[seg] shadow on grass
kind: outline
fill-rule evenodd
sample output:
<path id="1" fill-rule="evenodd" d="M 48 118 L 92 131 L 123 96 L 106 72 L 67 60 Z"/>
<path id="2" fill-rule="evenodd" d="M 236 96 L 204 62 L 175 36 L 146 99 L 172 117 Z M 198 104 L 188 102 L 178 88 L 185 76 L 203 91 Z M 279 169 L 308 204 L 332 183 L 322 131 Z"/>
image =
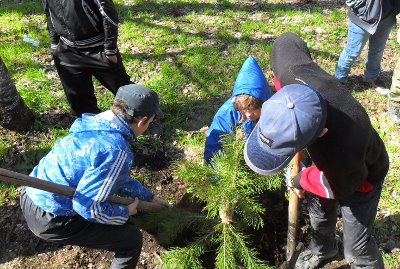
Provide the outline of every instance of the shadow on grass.
<path id="1" fill-rule="evenodd" d="M 394 214 L 393 215 L 389 215 L 379 218 L 375 222 L 375 237 L 378 243 L 379 248 L 383 250 L 386 253 L 390 254 L 399 249 L 400 247 L 400 214 Z"/>
<path id="2" fill-rule="evenodd" d="M 274 12 L 278 10 L 282 11 L 293 10 L 306 10 L 310 9 L 311 12 L 317 12 L 312 9 L 316 7 L 316 2 L 309 1 L 287 2 L 283 1 L 275 3 L 269 3 L 266 1 L 257 1 L 244 3 L 221 0 L 214 3 L 201 3 L 195 2 L 173 1 L 164 2 L 152 1 L 140 1 L 135 4 L 130 5 L 126 4 L 116 4 L 121 20 L 126 19 L 127 16 L 131 16 L 140 13 L 150 13 L 154 19 L 161 19 L 164 17 L 181 17 L 193 13 L 213 13 L 230 11 L 241 12 Z M 318 7 L 331 8 L 343 7 L 346 1 L 336 0 L 326 1 L 318 1 Z"/>
<path id="3" fill-rule="evenodd" d="M 36 119 L 34 129 L 35 127 L 35 131 L 46 131 L 50 129 L 69 129 L 72 124 L 76 118 L 73 114 L 72 112 L 56 110 L 49 110 L 51 111 L 40 112 L 36 112 L 35 117 Z"/>
<path id="4" fill-rule="evenodd" d="M 170 64 L 180 72 L 184 78 L 182 83 L 192 83 L 209 95 L 194 102 L 185 100 L 182 104 L 164 105 L 166 113 L 165 125 L 167 129 L 180 128 L 187 130 L 197 129 L 210 123 L 214 114 L 221 103 L 229 97 L 231 89 L 221 89 L 221 97 L 208 91 L 209 85 L 221 85 L 221 78 L 226 80 L 226 72 L 208 77 L 208 73 L 202 73 L 198 71 L 199 67 L 204 67 L 209 65 L 207 54 L 210 50 L 219 53 L 223 59 L 223 53 L 231 46 L 241 42 L 247 45 L 262 44 L 272 47 L 273 37 L 261 38 L 254 38 L 250 36 L 236 37 L 228 33 L 218 34 L 205 31 L 197 32 L 190 32 L 177 28 L 169 27 L 150 22 L 144 17 L 133 17 L 138 14 L 149 14 L 152 20 L 162 20 L 167 17 L 178 18 L 193 13 L 206 15 L 229 11 L 238 12 L 268 12 L 273 18 L 275 11 L 284 12 L 291 10 L 302 10 L 306 9 L 310 12 L 319 12 L 319 9 L 315 9 L 315 3 L 277 3 L 257 2 L 241 3 L 237 2 L 219 1 L 215 3 L 175 2 L 140 1 L 132 5 L 115 3 L 122 21 L 130 21 L 145 28 L 165 30 L 174 35 L 193 36 L 204 40 L 205 45 L 194 48 L 184 48 L 180 51 L 168 52 L 158 54 L 142 53 L 122 55 L 125 60 L 134 59 L 155 61 L 155 63 L 162 62 L 167 59 L 172 59 Z M 3 3 L 0 8 L 6 7 L 10 10 L 20 10 L 22 5 L 36 6 L 25 14 L 30 14 L 41 11 L 40 3 L 25 0 L 22 4 L 13 4 L 13 1 L 9 0 Z M 200 54 L 204 59 L 200 61 L 198 65 L 189 65 L 185 63 L 184 54 L 199 54 L 199 49 L 203 49 Z M 343 5 L 343 1 L 323 1 L 318 3 L 318 7 L 338 7 Z M 232 71 L 232 81 L 229 85 L 233 85 L 235 77 L 240 67 L 240 63 L 231 63 L 225 68 Z M 40 129 L 48 127 L 52 128 L 51 124 L 59 124 L 56 122 L 45 122 Z M 212 105 L 216 98 L 218 105 Z M 183 119 L 177 119 L 176 115 L 180 115 Z M 37 64 L 35 68 L 41 68 Z"/>
<path id="5" fill-rule="evenodd" d="M 72 123 L 74 118 L 70 113 L 66 112 L 49 111 L 47 112 L 35 113 L 35 120 L 34 127 L 35 131 L 27 132 L 16 141 L 13 146 L 10 146 L 6 153 L 0 157 L 0 167 L 24 174 L 29 174 L 32 170 L 39 162 L 51 149 L 53 136 L 63 136 Z M 54 130 L 52 134 L 49 133 L 49 130 Z M 40 137 L 37 132 L 41 132 Z M 46 133 L 45 137 L 43 137 L 43 133 Z M 29 146 L 25 144 L 29 142 Z"/>
<path id="6" fill-rule="evenodd" d="M 348 81 L 345 85 L 345 86 L 348 90 L 360 93 L 360 92 L 369 91 L 375 91 L 375 87 L 374 87 L 370 84 L 363 82 L 363 80 L 362 75 L 358 76 L 350 75 Z M 386 87 L 390 89 L 393 74 L 393 70 L 389 70 L 391 71 L 385 71 L 381 72 L 380 77 L 384 82 L 386 86 Z"/>
<path id="7" fill-rule="evenodd" d="M 28 175 L 44 156 L 50 151 L 51 147 L 49 144 L 49 146 L 36 149 L 32 149 L 25 151 L 20 151 L 17 149 L 13 149 L 9 151 L 5 155 L 0 157 L 0 167 L 16 172 Z"/>
<path id="8" fill-rule="evenodd" d="M 10 13 L 14 12 L 26 15 L 40 14 L 44 14 L 43 8 L 42 7 L 41 0 L 4 0 L 0 1 L 0 17 L 4 13 Z"/>
<path id="9" fill-rule="evenodd" d="M 168 18 L 178 18 L 194 13 L 198 15 L 211 15 L 221 12 L 231 11 L 236 12 L 268 12 L 273 18 L 277 10 L 284 13 L 284 11 L 310 9 L 308 12 L 320 12 L 315 8 L 315 3 L 270 3 L 262 2 L 242 3 L 223 1 L 215 3 L 160 2 L 154 1 L 142 1 L 132 5 L 124 4 L 125 5 L 117 4 L 117 8 L 119 12 L 121 21 L 129 21 L 146 29 L 157 29 L 172 35 L 187 37 L 194 37 L 202 39 L 202 45 L 192 48 L 184 48 L 174 52 L 168 51 L 164 53 L 148 53 L 124 54 L 123 59 L 135 59 L 151 61 L 157 63 L 168 59 L 172 59 L 169 63 L 185 76 L 185 82 L 190 82 L 207 92 L 207 88 L 209 84 L 218 85 L 218 78 L 211 77 L 202 77 L 197 70 L 199 66 L 203 66 L 207 66 L 207 62 L 199 62 L 198 66 L 192 66 L 185 63 L 185 55 L 198 54 L 200 49 L 205 55 L 210 51 L 217 54 L 222 60 L 229 47 L 242 43 L 246 45 L 261 44 L 271 47 L 274 40 L 274 36 L 265 35 L 268 37 L 255 38 L 247 35 L 240 37 L 234 36 L 223 29 L 216 29 L 216 31 L 200 31 L 198 32 L 186 31 L 178 27 L 161 25 L 153 21 L 162 21 Z M 317 5 L 320 7 L 338 7 L 343 5 L 344 1 L 323 1 Z M 234 69 L 235 73 L 239 70 L 240 64 Z M 250 53 L 243 52 L 244 57 Z M 136 15 L 145 15 L 140 17 Z"/>

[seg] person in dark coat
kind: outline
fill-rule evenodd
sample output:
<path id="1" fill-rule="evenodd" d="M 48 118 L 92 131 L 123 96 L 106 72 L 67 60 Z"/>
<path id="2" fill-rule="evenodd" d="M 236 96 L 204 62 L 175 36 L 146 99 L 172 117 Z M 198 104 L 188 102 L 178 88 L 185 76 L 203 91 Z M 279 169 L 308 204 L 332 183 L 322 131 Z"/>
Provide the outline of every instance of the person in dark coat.
<path id="1" fill-rule="evenodd" d="M 115 95 L 120 87 L 132 83 L 124 68 L 117 44 L 118 30 L 118 15 L 112 0 L 71 0 L 67 1 L 47 0 L 42 0 L 47 20 L 47 27 L 50 37 L 54 63 L 69 103 L 74 114 L 79 117 L 84 113 L 92 113 L 96 114 L 101 112 L 97 105 L 92 78 L 95 77 L 98 81 Z"/>
<path id="2" fill-rule="evenodd" d="M 303 197 L 305 191 L 308 200 L 312 231 L 309 248 L 303 251 L 296 262 L 296 268 L 319 268 L 322 262 L 334 257 L 338 251 L 335 229 L 338 213 L 337 207 L 340 207 L 343 220 L 343 237 L 345 258 L 352 268 L 385 268 L 377 245 L 371 234 L 384 179 L 389 169 L 389 159 L 383 142 L 372 126 L 369 118 L 364 108 L 342 85 L 339 81 L 319 67 L 312 59 L 306 43 L 294 33 L 285 33 L 277 38 L 272 48 L 271 63 L 277 88 L 283 86 L 279 91 L 263 104 L 260 120 L 246 142 L 244 152 L 246 162 L 252 170 L 262 174 L 271 174 L 283 170 L 298 151 L 306 149 L 313 161 L 313 165 L 301 171 L 290 184 L 299 197 Z"/>

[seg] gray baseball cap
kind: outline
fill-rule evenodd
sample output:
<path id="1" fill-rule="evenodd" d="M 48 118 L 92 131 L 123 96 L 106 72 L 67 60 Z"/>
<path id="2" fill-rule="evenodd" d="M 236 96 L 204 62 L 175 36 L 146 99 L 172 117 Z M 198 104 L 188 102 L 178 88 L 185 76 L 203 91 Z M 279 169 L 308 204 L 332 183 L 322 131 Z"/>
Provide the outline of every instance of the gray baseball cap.
<path id="1" fill-rule="evenodd" d="M 128 107 L 126 111 L 130 116 L 149 116 L 155 114 L 161 119 L 164 115 L 159 106 L 159 98 L 156 92 L 142 85 L 136 84 L 128 84 L 130 85 L 125 85 L 119 88 L 117 93 L 114 99 L 119 99 L 125 101 Z"/>

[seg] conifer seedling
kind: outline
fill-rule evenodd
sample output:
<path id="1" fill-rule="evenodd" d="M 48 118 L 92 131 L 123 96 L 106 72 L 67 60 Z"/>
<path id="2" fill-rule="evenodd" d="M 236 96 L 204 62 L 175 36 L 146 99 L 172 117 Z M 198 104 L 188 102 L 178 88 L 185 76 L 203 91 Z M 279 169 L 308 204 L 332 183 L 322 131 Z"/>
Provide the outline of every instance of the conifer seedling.
<path id="1" fill-rule="evenodd" d="M 160 212 L 158 217 L 150 216 L 154 224 L 158 226 L 158 240 L 167 243 L 178 238 L 183 230 L 189 229 L 197 235 L 186 242 L 183 247 L 174 247 L 170 249 L 162 256 L 163 268 L 168 269 L 191 269 L 204 268 L 201 259 L 202 255 L 209 252 L 215 252 L 215 261 L 214 268 L 219 269 L 244 268 L 248 269 L 265 268 L 271 268 L 264 262 L 255 249 L 249 246 L 247 232 L 252 229 L 259 229 L 263 227 L 262 214 L 265 214 L 263 206 L 257 201 L 257 196 L 267 190 L 279 188 L 282 181 L 282 175 L 263 176 L 251 171 L 244 162 L 243 154 L 244 140 L 228 134 L 221 137 L 221 142 L 224 148 L 213 156 L 210 165 L 197 162 L 184 160 L 177 163 L 176 175 L 184 180 L 188 191 L 193 197 L 204 205 L 202 211 L 198 214 L 176 209 Z"/>

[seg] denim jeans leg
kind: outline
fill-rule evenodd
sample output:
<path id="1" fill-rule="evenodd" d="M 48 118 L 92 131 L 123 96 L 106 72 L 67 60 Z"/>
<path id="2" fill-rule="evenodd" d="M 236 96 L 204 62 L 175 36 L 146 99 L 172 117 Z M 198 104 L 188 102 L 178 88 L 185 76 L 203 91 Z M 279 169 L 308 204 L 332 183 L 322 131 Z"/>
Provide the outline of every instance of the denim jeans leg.
<path id="1" fill-rule="evenodd" d="M 379 75 L 381 71 L 381 62 L 385 47 L 392 28 L 396 21 L 395 17 L 394 15 L 386 18 L 380 22 L 375 33 L 369 37 L 369 41 L 368 52 L 366 60 L 366 68 L 363 76 L 367 79 L 375 80 Z"/>
<path id="2" fill-rule="evenodd" d="M 366 31 L 356 25 L 349 20 L 348 29 L 348 34 L 347 43 L 345 47 L 341 53 L 335 70 L 335 77 L 342 81 L 346 81 L 351 68 L 354 62 L 360 54 L 370 36 L 370 34 Z"/>

